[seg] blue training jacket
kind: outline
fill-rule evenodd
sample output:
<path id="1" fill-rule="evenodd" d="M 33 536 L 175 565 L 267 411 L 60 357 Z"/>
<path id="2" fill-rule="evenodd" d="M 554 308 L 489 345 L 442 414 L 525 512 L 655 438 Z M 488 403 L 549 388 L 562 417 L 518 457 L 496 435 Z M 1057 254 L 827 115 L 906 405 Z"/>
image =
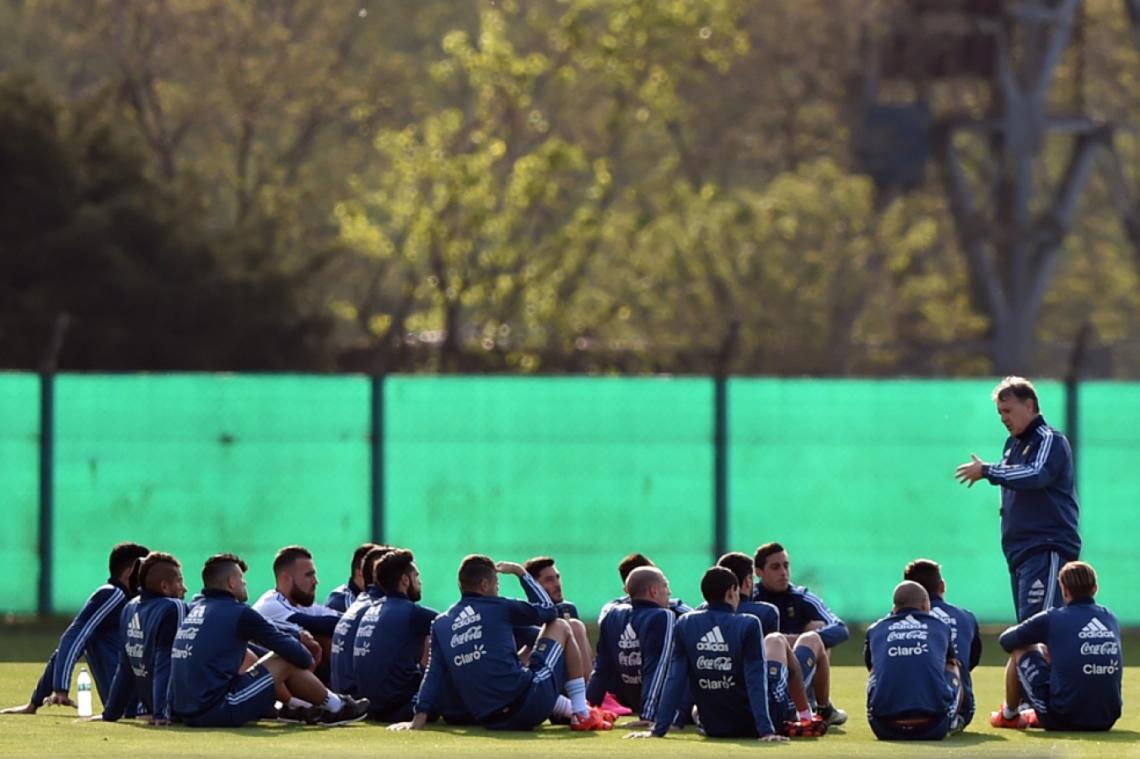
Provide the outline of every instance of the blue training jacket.
<path id="1" fill-rule="evenodd" d="M 870 673 L 867 688 L 867 713 L 879 719 L 887 719 L 920 716 L 951 717 L 956 709 L 955 690 L 950 684 L 946 664 L 953 657 L 950 628 L 938 617 L 914 608 L 904 608 L 879 620 L 868 628 L 864 645 L 864 661 Z"/>
<path id="2" fill-rule="evenodd" d="M 115 721 L 121 718 L 134 697 L 138 698 L 150 714 L 170 720 L 169 689 L 171 662 L 171 652 L 175 636 L 188 608 L 182 600 L 144 591 L 142 595 L 131 600 L 122 610 L 120 627 L 124 634 L 110 697 L 105 704 L 102 719 L 106 721 Z"/>
<path id="3" fill-rule="evenodd" d="M 1019 436 L 1007 438 L 1000 464 L 987 464 L 982 467 L 982 474 L 990 483 L 1001 486 L 1001 543 L 1010 570 L 1017 567 L 1031 554 L 1042 551 L 1055 551 L 1071 560 L 1079 558 L 1082 543 L 1078 533 L 1079 508 L 1074 487 L 1072 451 L 1066 437 L 1047 424 L 1039 414 Z"/>
<path id="4" fill-rule="evenodd" d="M 351 580 L 333 589 L 328 595 L 324 605 L 337 611 L 343 614 L 348 608 L 363 591 Z"/>
<path id="5" fill-rule="evenodd" d="M 829 609 L 819 597 L 813 594 L 804 586 L 791 586 L 783 593 L 775 593 L 766 589 L 758 582 L 753 591 L 753 601 L 769 603 L 775 606 L 779 613 L 779 632 L 794 635 L 802 634 L 806 625 L 814 621 L 824 622 L 823 628 L 814 631 L 819 634 L 827 648 L 833 648 L 847 640 L 850 632 L 844 622 Z"/>
<path id="6" fill-rule="evenodd" d="M 742 600 L 737 609 L 737 613 L 748 614 L 760 620 L 762 627 L 762 631 L 765 635 L 780 631 L 780 614 L 778 608 L 771 603 L 746 600 Z M 695 610 L 703 610 L 708 608 L 707 602 L 702 602 Z"/>
<path id="7" fill-rule="evenodd" d="M 170 691 L 172 712 L 175 717 L 190 718 L 203 714 L 223 699 L 240 670 L 249 641 L 254 641 L 298 667 L 307 668 L 313 663 L 311 655 L 299 641 L 280 630 L 261 615 L 226 591 L 207 588 L 182 621 L 173 644 Z"/>
<path id="8" fill-rule="evenodd" d="M 598 635 L 594 667 L 587 684 L 587 701 L 596 706 L 601 704 L 607 692 L 614 694 L 619 702 L 632 709 L 639 709 L 641 702 L 641 654 L 640 643 L 631 624 L 632 607 L 630 603 L 611 603 L 604 608 L 599 620 Z"/>
<path id="9" fill-rule="evenodd" d="M 1074 729 L 1105 730 L 1110 728 L 1120 716 L 1122 707 L 1122 677 L 1124 661 L 1119 623 L 1111 611 L 1089 598 L 1073 601 L 1065 607 L 1047 609 L 1004 631 L 998 642 L 1008 652 L 1037 643 L 1046 643 L 1051 659 L 1049 713 Z"/>
<path id="10" fill-rule="evenodd" d="M 338 620 L 331 640 L 330 657 L 330 685 L 334 692 L 354 695 L 358 694 L 359 682 L 355 677 L 353 648 L 357 630 L 365 613 L 378 604 L 382 603 L 385 597 L 383 592 L 377 585 L 368 585 L 363 593 L 359 594 Z"/>
<path id="11" fill-rule="evenodd" d="M 971 672 L 979 663 L 982 650 L 982 641 L 976 617 L 970 611 L 946 602 L 941 596 L 931 595 L 931 613 L 948 625 L 951 632 L 951 645 L 960 664 L 960 675 L 963 691 L 963 700 L 960 712 L 964 718 L 964 724 L 969 724 L 975 714 L 975 699 L 972 687 L 972 677 Z"/>
<path id="12" fill-rule="evenodd" d="M 415 712 L 430 714 L 439 713 L 445 689 L 451 688 L 457 693 L 467 711 L 479 722 L 490 721 L 516 702 L 530 686 L 534 673 L 521 665 L 515 648 L 514 627 L 543 624 L 556 618 L 557 610 L 546 593 L 530 575 L 524 574 L 519 581 L 530 588 L 545 602 L 538 604 L 495 596 L 485 596 L 465 592 L 457 603 L 438 616 L 432 624 L 429 664 L 416 699 Z"/>
<path id="13" fill-rule="evenodd" d="M 763 635 L 759 619 L 750 614 L 739 614 L 726 603 L 714 603 L 684 615 L 677 621 L 667 683 L 653 731 L 657 736 L 664 736 L 669 728 L 676 710 L 691 698 L 698 708 L 702 729 L 711 737 L 761 737 L 775 732 L 768 707 L 767 672 Z"/>
<path id="14" fill-rule="evenodd" d="M 397 593 L 386 596 L 384 601 L 369 608 L 363 615 L 357 629 L 352 649 L 354 677 L 360 695 L 369 699 L 373 710 L 383 712 L 411 702 L 421 684 L 423 674 L 422 659 L 425 641 L 438 614 L 435 610 L 410 601 L 406 595 Z"/>

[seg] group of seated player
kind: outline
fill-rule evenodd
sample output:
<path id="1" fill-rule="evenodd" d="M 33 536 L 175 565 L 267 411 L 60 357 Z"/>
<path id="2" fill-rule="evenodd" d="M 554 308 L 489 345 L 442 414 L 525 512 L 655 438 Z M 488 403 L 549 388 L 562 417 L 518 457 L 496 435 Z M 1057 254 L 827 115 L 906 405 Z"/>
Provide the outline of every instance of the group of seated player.
<path id="1" fill-rule="evenodd" d="M 595 649 L 575 607 L 564 598 L 559 570 L 551 557 L 537 557 L 521 565 L 471 554 L 458 567 L 459 601 L 441 613 L 421 605 L 421 579 L 411 550 L 364 544 L 353 553 L 350 580 L 333 591 L 323 605 L 316 602 L 317 572 L 311 553 L 298 545 L 280 549 L 274 561 L 275 586 L 248 607 L 244 561 L 232 554 L 212 555 L 202 567 L 202 591 L 187 604 L 181 566 L 174 556 L 125 542 L 111 552 L 109 581 L 94 592 L 61 639 L 28 703 L 3 713 L 34 713 L 41 704 L 70 705 L 71 673 L 81 655 L 86 657 L 105 709 L 96 719 L 142 718 L 155 725 L 234 727 L 264 718 L 328 726 L 369 719 L 390 723 L 390 730 L 417 730 L 435 720 L 509 730 L 528 730 L 549 720 L 577 730 L 610 730 L 619 716 L 632 715 L 630 738 L 662 737 L 689 724 L 708 737 L 754 737 L 769 742 L 822 735 L 848 718 L 830 699 L 830 650 L 848 639 L 848 628 L 817 596 L 791 583 L 789 555 L 778 542 L 762 545 L 754 555 L 727 553 L 700 578 L 704 602 L 694 610 L 672 597 L 667 576 L 642 554 L 631 554 L 618 565 L 625 594 L 603 606 Z M 870 728 L 879 739 L 938 740 L 969 725 L 975 710 L 970 672 L 979 662 L 982 642 L 974 615 L 947 602 L 939 564 L 922 558 L 908 564 L 894 593 L 892 612 L 867 629 L 863 655 L 868 669 L 867 712 Z M 1000 645 L 1011 654 L 1007 668 L 1005 705 L 990 717 L 996 727 L 1107 731 L 1119 716 L 1122 663 L 1119 625 L 1111 612 L 1093 602 L 1097 578 L 1089 564 L 1073 561 L 1059 571 L 1064 607 L 1046 610 L 1001 634 Z M 499 575 L 516 575 L 526 601 L 500 597 Z"/>

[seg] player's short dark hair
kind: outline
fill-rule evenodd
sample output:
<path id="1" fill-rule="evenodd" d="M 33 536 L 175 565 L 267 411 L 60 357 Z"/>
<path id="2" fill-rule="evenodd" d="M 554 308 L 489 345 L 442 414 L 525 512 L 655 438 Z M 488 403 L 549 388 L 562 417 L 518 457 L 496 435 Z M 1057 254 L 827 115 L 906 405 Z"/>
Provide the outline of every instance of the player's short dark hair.
<path id="1" fill-rule="evenodd" d="M 350 577 L 355 574 L 358 570 L 362 570 L 364 557 L 373 549 L 378 547 L 375 543 L 368 542 L 360 545 L 353 551 L 350 567 Z"/>
<path id="2" fill-rule="evenodd" d="M 528 574 L 534 578 L 537 579 L 544 570 L 554 565 L 555 561 L 552 557 L 546 556 L 539 556 L 527 560 L 523 565 Z"/>
<path id="3" fill-rule="evenodd" d="M 122 542 L 115 545 L 110 553 L 108 565 L 111 578 L 116 578 L 125 570 L 134 566 L 136 562 L 144 557 L 149 553 L 149 549 L 140 544 L 131 542 Z"/>
<path id="4" fill-rule="evenodd" d="M 230 553 L 223 553 L 210 556 L 203 565 L 202 574 L 203 587 L 214 588 L 220 587 L 233 571 L 235 567 L 244 572 L 248 569 L 247 564 L 237 555 Z"/>
<path id="5" fill-rule="evenodd" d="M 724 602 L 726 594 L 731 588 L 739 587 L 740 583 L 736 573 L 727 567 L 718 565 L 710 568 L 703 575 L 700 586 L 705 601 L 711 604 Z"/>
<path id="6" fill-rule="evenodd" d="M 1058 576 L 1060 584 L 1066 589 L 1073 600 L 1081 600 L 1093 597 L 1097 587 L 1097 575 L 1092 566 L 1082 561 L 1067 562 L 1061 569 Z"/>
<path id="7" fill-rule="evenodd" d="M 752 559 L 742 552 L 729 552 L 720 557 L 717 562 L 717 566 L 726 568 L 733 572 L 737 579 L 738 583 L 742 586 L 748 578 L 753 575 L 754 567 L 754 563 Z"/>
<path id="8" fill-rule="evenodd" d="M 493 560 L 486 555 L 467 555 L 462 561 L 458 573 L 459 586 L 462 591 L 477 591 L 482 580 L 493 580 L 497 573 Z"/>
<path id="9" fill-rule="evenodd" d="M 631 572 L 637 568 L 647 566 L 655 566 L 653 562 L 647 557 L 640 553 L 636 552 L 628 555 L 621 560 L 618 565 L 618 569 L 623 585 Z"/>
<path id="10" fill-rule="evenodd" d="M 754 569 L 758 572 L 764 569 L 768 557 L 786 550 L 779 542 L 769 542 L 758 547 L 754 555 Z"/>
<path id="11" fill-rule="evenodd" d="M 397 592 L 400 580 L 408 571 L 414 560 L 414 554 L 408 549 L 389 549 L 389 551 L 381 555 L 375 567 L 375 574 L 376 582 L 386 594 Z"/>
<path id="12" fill-rule="evenodd" d="M 142 561 L 139 568 L 139 586 L 148 591 L 157 592 L 162 581 L 168 579 L 174 570 L 182 568 L 180 563 L 172 554 L 161 552 L 151 552 Z"/>
<path id="13" fill-rule="evenodd" d="M 275 576 L 284 570 L 287 569 L 300 559 L 312 559 L 312 553 L 303 547 L 298 545 L 292 545 L 281 548 L 276 555 L 272 567 Z"/>
<path id="14" fill-rule="evenodd" d="M 939 594 L 942 581 L 940 566 L 937 562 L 929 559 L 917 559 L 908 563 L 904 570 L 903 579 L 916 582 L 923 587 L 931 598 Z"/>
<path id="15" fill-rule="evenodd" d="M 1034 411 L 1040 411 L 1038 396 L 1032 383 L 1026 378 L 1015 376 L 1007 376 L 995 387 L 992 393 L 992 398 L 995 402 L 1007 400 L 1011 397 L 1023 402 L 1029 400 L 1033 402 Z"/>
<path id="16" fill-rule="evenodd" d="M 361 571 L 365 584 L 379 584 L 377 578 L 377 569 L 378 563 L 383 557 L 396 550 L 394 547 L 386 545 L 378 545 L 366 552 L 361 565 Z"/>

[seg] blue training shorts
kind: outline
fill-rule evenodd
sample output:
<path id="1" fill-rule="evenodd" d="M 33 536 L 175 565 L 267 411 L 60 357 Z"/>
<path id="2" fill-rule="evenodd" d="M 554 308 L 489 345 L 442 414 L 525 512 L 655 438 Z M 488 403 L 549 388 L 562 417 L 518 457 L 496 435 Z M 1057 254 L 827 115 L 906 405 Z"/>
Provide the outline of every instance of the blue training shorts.
<path id="1" fill-rule="evenodd" d="M 542 638 L 537 641 L 529 659 L 528 668 L 533 675 L 529 688 L 514 704 L 507 708 L 507 714 L 484 724 L 488 729 L 509 730 L 530 730 L 545 721 L 551 716 L 555 704 L 565 685 L 566 673 L 562 646 L 550 638 Z"/>
<path id="2" fill-rule="evenodd" d="M 273 706 L 276 700 L 275 681 L 269 670 L 259 663 L 246 672 L 234 678 L 226 695 L 215 705 L 203 713 L 184 720 L 185 725 L 195 727 L 237 727 L 260 718 Z"/>
<path id="3" fill-rule="evenodd" d="M 1058 577 L 1060 569 L 1069 559 L 1054 551 L 1042 551 L 1031 555 L 1011 571 L 1011 585 L 1018 623 L 1043 610 L 1063 606 Z"/>

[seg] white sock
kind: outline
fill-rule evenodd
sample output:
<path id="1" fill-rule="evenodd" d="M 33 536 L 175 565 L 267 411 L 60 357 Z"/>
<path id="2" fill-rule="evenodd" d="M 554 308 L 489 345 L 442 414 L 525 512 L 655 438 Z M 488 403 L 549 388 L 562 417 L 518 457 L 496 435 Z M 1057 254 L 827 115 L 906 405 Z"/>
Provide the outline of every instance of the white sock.
<path id="1" fill-rule="evenodd" d="M 798 718 L 803 721 L 811 721 L 813 718 L 813 713 L 810 708 L 803 710 L 798 712 Z"/>
<path id="2" fill-rule="evenodd" d="M 321 708 L 326 711 L 335 713 L 343 707 L 343 702 L 339 695 L 329 690 L 324 702 L 321 704 Z"/>
<path id="3" fill-rule="evenodd" d="M 551 715 L 568 719 L 573 715 L 573 710 L 571 702 L 566 696 L 559 695 L 556 700 L 554 707 Z"/>
<path id="4" fill-rule="evenodd" d="M 1003 703 L 1002 710 L 1002 714 L 1003 718 L 1012 720 L 1018 716 L 1018 712 L 1007 705 Z"/>
<path id="5" fill-rule="evenodd" d="M 310 703 L 302 699 L 295 697 L 291 697 L 288 703 L 288 706 L 299 708 L 308 708 L 312 706 Z"/>
<path id="6" fill-rule="evenodd" d="M 584 715 L 589 713 L 589 707 L 586 701 L 585 692 L 586 688 L 584 678 L 579 677 L 570 679 L 566 682 L 566 690 L 571 702 L 573 710 L 576 714 Z"/>

